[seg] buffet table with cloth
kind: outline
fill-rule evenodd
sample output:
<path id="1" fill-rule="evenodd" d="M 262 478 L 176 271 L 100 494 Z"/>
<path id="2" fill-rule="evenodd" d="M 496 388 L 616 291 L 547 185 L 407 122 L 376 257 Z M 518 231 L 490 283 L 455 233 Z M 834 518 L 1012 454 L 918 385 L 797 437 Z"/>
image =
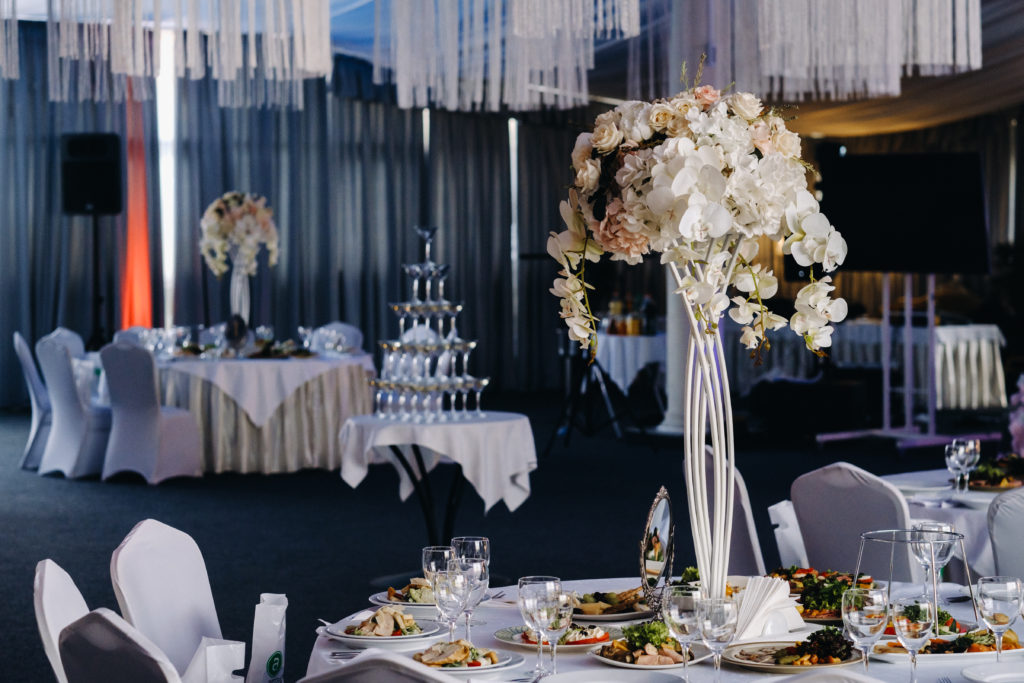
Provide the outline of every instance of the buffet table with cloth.
<path id="1" fill-rule="evenodd" d="M 1007 343 L 997 325 L 940 325 L 935 328 L 935 368 L 937 409 L 974 409 L 1007 406 L 1004 372 L 999 349 Z M 852 320 L 836 325 L 831 354 L 834 363 L 841 367 L 879 367 L 881 363 L 881 323 L 869 320 Z M 927 328 L 916 327 L 912 329 L 915 386 L 926 387 L 928 349 Z M 892 327 L 891 337 L 893 366 L 898 367 L 902 359 L 903 327 Z"/>
<path id="2" fill-rule="evenodd" d="M 369 465 L 387 463 L 395 466 L 399 476 L 399 496 L 404 502 L 415 489 L 423 507 L 429 534 L 450 539 L 450 526 L 458 498 L 462 478 L 469 482 L 483 499 L 485 512 L 502 499 L 512 512 L 530 496 L 529 474 L 537 468 L 537 456 L 529 419 L 523 414 L 488 411 L 484 417 L 473 416 L 449 421 L 422 422 L 404 421 L 366 415 L 352 417 L 345 422 L 338 439 L 342 449 L 341 478 L 355 489 L 367 475 Z M 439 535 L 433 520 L 433 503 L 428 474 L 442 461 L 458 464 L 462 475 L 457 477 L 449 501 L 445 532 Z"/>
<path id="3" fill-rule="evenodd" d="M 459 680 L 488 680 L 497 681 L 528 680 L 537 655 L 535 647 L 517 647 L 497 640 L 493 634 L 503 628 L 522 626 L 523 621 L 515 604 L 517 586 L 493 587 L 492 593 L 503 595 L 500 600 L 488 600 L 473 611 L 473 621 L 482 623 L 473 627 L 474 644 L 502 652 L 515 653 L 525 657 L 525 663 L 517 667 L 482 675 L 458 676 Z M 588 672 L 594 676 L 585 680 L 643 680 L 644 670 L 628 671 L 601 663 L 585 652 L 560 650 L 557 659 L 558 673 Z M 330 657 L 331 652 L 348 650 L 344 643 L 325 637 L 320 627 L 307 667 L 307 675 L 320 674 L 345 665 L 349 660 Z M 636 577 L 629 578 L 562 581 L 563 589 L 580 593 L 599 591 L 620 591 L 636 587 L 640 581 Z M 918 679 L 924 683 L 933 683 L 943 676 L 953 683 L 966 680 L 960 673 L 965 664 L 927 664 L 927 655 L 918 658 Z M 884 681 L 904 683 L 910 678 L 909 654 L 905 663 L 870 662 L 869 675 Z M 738 668 L 724 662 L 721 672 L 721 680 L 727 682 L 784 680 L 780 677 Z M 689 681 L 710 681 L 714 676 L 712 664 L 710 658 L 689 666 Z M 975 622 L 974 611 L 969 601 L 951 605 L 947 608 L 956 619 Z M 780 636 L 762 636 L 754 641 L 800 640 L 819 627 L 809 624 L 803 629 Z M 897 584 L 893 587 L 893 598 L 919 594 L 921 587 L 917 584 Z M 837 669 L 827 669 L 829 673 L 853 672 L 862 673 L 863 669 L 859 661 Z M 446 636 L 446 629 L 442 628 L 437 638 L 428 640 L 418 649 L 397 653 L 409 656 Z M 367 609 L 349 616 L 346 620 L 361 620 L 372 614 L 373 608 L 368 604 Z M 464 617 L 459 620 L 455 638 L 464 637 Z M 665 672 L 682 678 L 683 668 L 675 668 Z M 634 622 L 598 623 L 604 627 L 623 625 Z M 951 594 L 955 587 L 946 583 L 942 588 Z M 1016 655 L 1010 662 L 1024 662 Z M 807 673 L 816 673 L 814 667 L 808 667 Z M 1018 622 L 1015 629 L 1022 630 Z M 545 662 L 549 656 L 545 649 Z"/>
<path id="4" fill-rule="evenodd" d="M 666 363 L 666 346 L 665 335 L 660 333 L 652 336 L 626 335 L 615 335 L 598 332 L 597 338 L 596 360 L 615 383 L 623 392 L 627 392 L 629 387 L 642 369 L 651 362 Z"/>
<path id="5" fill-rule="evenodd" d="M 915 521 L 937 521 L 951 524 L 958 533 L 964 534 L 964 546 L 973 578 L 995 575 L 995 562 L 987 524 L 988 507 L 999 494 L 994 492 L 978 491 L 968 491 L 959 498 L 953 498 L 951 475 L 945 468 L 881 476 L 881 478 L 897 487 L 906 496 L 911 517 Z M 951 572 L 956 580 L 964 578 Z M 958 558 L 960 554 L 958 547 L 954 552 Z"/>
<path id="6" fill-rule="evenodd" d="M 163 403 L 188 409 L 196 417 L 202 438 L 204 469 L 211 472 L 227 471 L 272 473 L 291 472 L 306 468 L 336 469 L 341 465 L 341 447 L 336 436 L 347 418 L 372 412 L 372 397 L 367 380 L 375 371 L 371 356 L 365 352 L 348 355 L 285 359 L 180 359 L 158 362 Z"/>

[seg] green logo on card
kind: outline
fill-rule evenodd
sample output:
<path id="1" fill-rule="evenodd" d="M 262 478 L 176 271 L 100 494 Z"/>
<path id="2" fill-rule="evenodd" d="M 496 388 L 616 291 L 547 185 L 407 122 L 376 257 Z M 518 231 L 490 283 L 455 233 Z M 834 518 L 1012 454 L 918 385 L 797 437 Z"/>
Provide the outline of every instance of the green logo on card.
<path id="1" fill-rule="evenodd" d="M 275 676 L 279 674 L 283 665 L 283 656 L 280 651 L 276 651 L 267 659 L 266 670 L 270 676 Z"/>

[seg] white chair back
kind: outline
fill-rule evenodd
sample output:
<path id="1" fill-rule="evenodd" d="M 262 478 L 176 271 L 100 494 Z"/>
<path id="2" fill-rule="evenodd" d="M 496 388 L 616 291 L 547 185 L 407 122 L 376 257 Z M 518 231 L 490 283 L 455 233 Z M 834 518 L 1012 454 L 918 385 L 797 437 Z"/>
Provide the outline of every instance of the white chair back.
<path id="1" fill-rule="evenodd" d="M 180 683 L 181 679 L 164 653 L 153 643 L 114 612 L 105 608 L 98 608 L 67 626 L 60 635 L 59 647 L 68 683 Z"/>
<path id="2" fill-rule="evenodd" d="M 113 342 L 128 342 L 137 345 L 141 345 L 141 333 L 147 328 L 139 326 L 134 326 L 122 330 L 116 331 L 113 336 Z"/>
<path id="3" fill-rule="evenodd" d="M 755 575 L 762 576 L 766 573 L 761 549 L 752 513 L 748 492 L 738 468 L 735 473 L 732 530 L 728 570 L 729 574 L 746 576 Z M 713 451 L 710 446 L 705 446 L 705 466 L 709 476 L 708 504 L 711 511 L 711 520 L 714 524 Z"/>
<path id="4" fill-rule="evenodd" d="M 799 476 L 791 486 L 791 496 L 810 566 L 854 572 L 860 546 L 860 534 L 866 531 L 911 528 L 909 509 L 903 494 L 894 486 L 869 472 L 845 462 L 838 462 Z M 860 570 L 882 580 L 922 581 L 923 570 L 913 558 L 908 544 L 895 544 L 868 542 L 865 546 Z M 892 577 L 888 576 L 891 556 L 893 564 Z"/>
<path id="5" fill-rule="evenodd" d="M 76 384 L 71 360 L 72 356 L 71 349 L 59 335 L 55 332 L 37 341 L 36 353 L 49 394 L 52 412 L 52 426 L 39 466 L 39 474 L 59 471 L 68 477 L 76 477 L 99 474 L 102 468 L 109 430 L 109 410 L 96 408 L 84 404 Z"/>
<path id="6" fill-rule="evenodd" d="M 37 623 L 46 655 L 59 683 L 67 683 L 59 649 L 59 636 L 63 629 L 89 612 L 86 602 L 71 577 L 58 565 L 49 558 L 37 563 L 34 581 L 34 604 Z"/>
<path id="7" fill-rule="evenodd" d="M 805 568 L 809 566 L 806 549 L 803 542 L 793 503 L 789 500 L 785 500 L 768 507 L 769 518 L 773 526 L 781 564 L 784 568 L 795 566 Z"/>
<path id="8" fill-rule="evenodd" d="M 79 334 L 69 329 L 62 327 L 58 327 L 47 336 L 59 342 L 68 349 L 69 353 L 72 358 L 81 358 L 85 356 L 85 348 L 83 340 Z"/>
<path id="9" fill-rule="evenodd" d="M 148 519 L 138 523 L 114 552 L 111 561 L 111 577 L 116 597 L 124 618 L 155 643 L 167 656 L 180 674 L 187 669 L 204 636 L 218 639 L 222 637 L 205 563 L 200 550 L 194 540 L 187 534 L 155 520 Z"/>
<path id="10" fill-rule="evenodd" d="M 351 348 L 358 349 L 362 349 L 364 336 L 361 330 L 357 327 L 353 325 L 339 321 L 333 321 L 314 330 L 311 342 L 311 347 L 316 350 L 323 350 L 323 341 L 321 332 L 327 330 L 344 335 L 344 345 Z"/>
<path id="11" fill-rule="evenodd" d="M 16 330 L 13 334 L 13 344 L 21 366 L 31 404 L 31 424 L 29 436 L 22 456 L 21 467 L 27 469 L 37 469 L 49 435 L 51 420 L 51 407 L 48 392 L 40 376 L 30 349 L 22 335 Z"/>
<path id="12" fill-rule="evenodd" d="M 1024 577 L 1024 545 L 1021 541 L 1021 531 L 1024 527 L 1024 489 L 1018 489 L 1000 494 L 994 499 L 988 509 L 988 527 L 994 555 L 996 574 L 1004 576 Z"/>

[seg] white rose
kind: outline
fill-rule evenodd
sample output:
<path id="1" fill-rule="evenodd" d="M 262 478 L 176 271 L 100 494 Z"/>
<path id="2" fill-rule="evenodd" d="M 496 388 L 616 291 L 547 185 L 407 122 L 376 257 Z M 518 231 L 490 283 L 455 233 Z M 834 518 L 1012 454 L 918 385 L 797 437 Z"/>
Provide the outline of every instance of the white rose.
<path id="1" fill-rule="evenodd" d="M 578 169 L 575 182 L 576 186 L 585 194 L 592 194 L 597 188 L 601 170 L 601 164 L 596 160 L 587 158 L 584 162 L 582 167 Z"/>
<path id="2" fill-rule="evenodd" d="M 650 108 L 648 122 L 652 129 L 659 132 L 665 130 L 669 123 L 675 117 L 675 110 L 667 103 L 661 102 L 655 104 Z"/>
<path id="3" fill-rule="evenodd" d="M 788 158 L 799 158 L 801 151 L 801 145 L 799 136 L 794 132 L 783 129 L 775 133 L 772 137 L 772 143 L 776 151 Z"/>
<path id="4" fill-rule="evenodd" d="M 595 129 L 592 136 L 592 143 L 594 148 L 601 154 L 606 154 L 616 149 L 623 140 L 623 134 L 616 124 L 604 122 L 598 125 Z"/>
<path id="5" fill-rule="evenodd" d="M 586 160 L 590 159 L 593 147 L 591 140 L 592 136 L 591 133 L 582 133 L 577 137 L 571 157 L 573 166 L 575 170 L 580 171 L 583 167 Z"/>
<path id="6" fill-rule="evenodd" d="M 761 114 L 763 107 L 759 98 L 750 93 L 737 92 L 730 96 L 728 101 L 731 109 L 735 114 L 749 121 L 751 121 Z"/>

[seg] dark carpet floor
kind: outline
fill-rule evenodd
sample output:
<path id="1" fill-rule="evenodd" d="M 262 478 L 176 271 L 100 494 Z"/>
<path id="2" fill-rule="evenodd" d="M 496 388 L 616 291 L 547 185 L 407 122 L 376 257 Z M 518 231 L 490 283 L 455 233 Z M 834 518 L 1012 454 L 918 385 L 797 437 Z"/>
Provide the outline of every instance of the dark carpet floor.
<path id="1" fill-rule="evenodd" d="M 365 606 L 371 578 L 415 568 L 427 537 L 416 498 L 398 502 L 396 473 L 388 466 L 374 468 L 358 490 L 349 488 L 335 471 L 308 471 L 276 476 L 223 474 L 168 482 L 153 488 L 132 477 L 110 482 L 43 477 L 17 468 L 29 425 L 27 414 L 0 413 L 0 586 L 3 641 L 10 656 L 2 679 L 6 681 L 45 681 L 53 679 L 38 636 L 32 601 L 33 572 L 37 560 L 50 557 L 71 573 L 91 607 L 117 607 L 109 577 L 110 554 L 137 521 L 155 518 L 190 533 L 203 550 L 225 638 L 251 641 L 253 609 L 262 591 L 288 594 L 286 681 L 296 680 L 304 674 L 318 616 L 332 621 Z M 589 437 L 574 431 L 569 448 L 559 442 L 531 478 L 532 496 L 512 514 L 501 503 L 485 515 L 482 502 L 468 486 L 455 527 L 456 534 L 488 535 L 493 547 L 492 573 L 513 579 L 526 574 L 552 574 L 567 578 L 631 575 L 637 571 L 638 542 L 651 500 L 661 484 L 672 494 L 677 523 L 676 567 L 692 564 L 679 440 L 631 436 L 617 442 L 608 427 Z M 740 421 L 738 463 L 747 481 L 766 563 L 773 567 L 779 560 L 765 508 L 786 497 L 794 476 L 842 458 L 879 473 L 941 466 L 942 458 L 935 449 L 899 455 L 887 441 L 857 441 L 819 451 L 809 437 L 786 430 L 746 434 Z M 494 396 L 489 408 L 524 412 L 530 416 L 538 449 L 542 449 L 559 419 L 559 396 Z M 451 477 L 451 467 L 434 472 L 435 485 L 444 497 Z"/>

